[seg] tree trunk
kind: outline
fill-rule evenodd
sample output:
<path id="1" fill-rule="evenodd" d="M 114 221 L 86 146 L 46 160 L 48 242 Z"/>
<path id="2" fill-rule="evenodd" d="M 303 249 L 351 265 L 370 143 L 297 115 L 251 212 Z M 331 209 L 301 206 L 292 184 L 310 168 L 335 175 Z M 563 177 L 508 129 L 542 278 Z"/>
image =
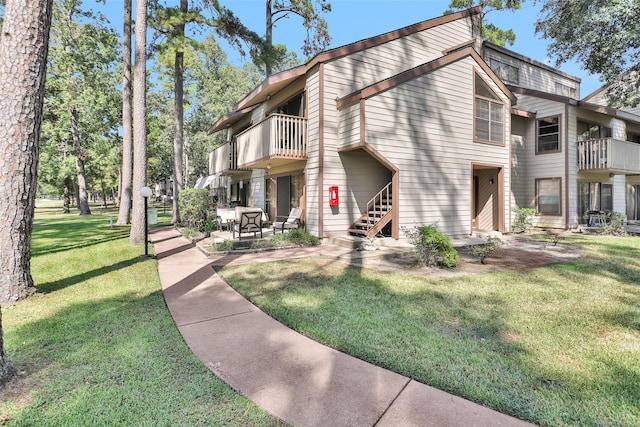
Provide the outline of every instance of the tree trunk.
<path id="1" fill-rule="evenodd" d="M 272 0 L 266 0 L 266 27 L 265 40 L 268 47 L 272 46 L 273 17 L 272 4 Z M 271 59 L 270 55 L 265 55 L 265 73 L 267 78 L 272 74 L 272 70 Z"/>
<path id="2" fill-rule="evenodd" d="M 174 162 L 173 189 L 174 197 L 173 201 L 172 222 L 173 224 L 180 222 L 180 217 L 178 201 L 179 196 L 184 187 L 183 154 L 184 140 L 183 83 L 184 69 L 183 65 L 184 59 L 184 47 L 179 44 L 176 48 L 174 71 L 174 138 L 173 142 L 174 154 Z M 176 25 L 177 35 L 178 39 L 184 38 L 184 34 L 185 24 Z M 188 0 L 180 0 L 180 8 L 181 12 L 186 14 L 188 11 Z"/>
<path id="3" fill-rule="evenodd" d="M 131 75 L 131 46 L 132 42 L 131 35 L 132 0 L 125 0 L 124 5 L 124 30 L 123 53 L 123 108 L 122 112 L 123 122 L 123 142 L 120 195 L 119 200 L 119 214 L 116 224 L 123 225 L 129 224 L 132 195 L 133 159 L 132 146 L 132 98 Z"/>
<path id="4" fill-rule="evenodd" d="M 70 205 L 71 203 L 69 191 L 70 186 L 72 185 L 69 177 L 65 177 L 64 183 L 63 196 L 63 213 L 70 213 Z"/>
<path id="5" fill-rule="evenodd" d="M 0 47 L 0 113 L 2 117 L 0 124 L 0 221 L 0 303 L 14 302 L 29 295 L 35 291 L 33 279 L 30 273 L 30 259 L 31 239 L 37 182 L 37 172 L 39 152 L 39 138 L 41 123 L 48 48 L 48 41 L 52 10 L 52 0 L 12 0 L 6 4 Z M 9 378 L 11 371 L 3 344 L 1 317 L 0 312 L 0 384 Z"/>
<path id="6" fill-rule="evenodd" d="M 78 208 L 80 212 L 80 215 L 91 215 L 86 184 L 86 175 L 84 165 L 83 156 L 84 156 L 81 145 L 81 141 L 77 121 L 77 110 L 73 101 L 69 104 L 70 115 L 71 131 L 73 143 L 75 158 L 78 187 Z"/>
<path id="7" fill-rule="evenodd" d="M 146 185 L 147 147 L 146 118 L 146 62 L 147 0 L 136 0 L 135 36 L 135 70 L 133 84 L 133 177 L 132 198 L 133 202 L 132 221 L 130 235 L 130 244 L 135 245 L 145 244 L 145 220 L 146 216 L 144 199 L 140 193 L 141 188 Z"/>

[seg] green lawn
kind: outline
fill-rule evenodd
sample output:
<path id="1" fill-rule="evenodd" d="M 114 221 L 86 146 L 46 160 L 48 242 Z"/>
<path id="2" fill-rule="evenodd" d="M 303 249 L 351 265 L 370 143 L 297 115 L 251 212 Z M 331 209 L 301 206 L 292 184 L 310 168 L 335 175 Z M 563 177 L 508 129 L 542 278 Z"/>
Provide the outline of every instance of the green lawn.
<path id="1" fill-rule="evenodd" d="M 192 355 L 179 334 L 165 305 L 158 279 L 155 260 L 140 258 L 143 248 L 128 245 L 128 227 L 110 227 L 109 216 L 118 217 L 115 209 L 106 210 L 92 206 L 94 215 L 85 218 L 75 214 L 61 214 L 60 202 L 38 201 L 34 226 L 32 270 L 38 293 L 15 305 L 1 307 L 6 349 L 11 363 L 18 371 L 18 378 L 0 393 L 0 424 L 52 426 L 71 425 L 238 425 L 281 425 L 278 421 L 236 393 L 216 377 Z"/>
<path id="2" fill-rule="evenodd" d="M 640 426 L 640 239 L 573 236 L 564 241 L 583 247 L 586 255 L 580 262 L 552 266 L 525 272 L 486 274 L 451 278 L 378 272 L 348 267 L 330 258 L 291 260 L 266 264 L 225 267 L 219 271 L 225 280 L 272 316 L 306 335 L 352 355 L 501 411 L 542 425 L 611 426 Z"/>

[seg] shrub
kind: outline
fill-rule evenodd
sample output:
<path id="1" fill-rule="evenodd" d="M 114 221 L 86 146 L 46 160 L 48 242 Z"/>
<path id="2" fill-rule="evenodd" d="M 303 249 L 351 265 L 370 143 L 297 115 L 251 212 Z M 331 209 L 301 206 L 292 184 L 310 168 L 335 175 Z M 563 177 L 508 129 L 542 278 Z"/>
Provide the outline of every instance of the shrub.
<path id="1" fill-rule="evenodd" d="M 204 225 L 207 220 L 207 214 L 210 203 L 209 196 L 209 191 L 206 189 L 193 188 L 182 190 L 179 194 L 178 202 L 181 220 L 190 227 L 195 228 L 199 231 L 204 231 Z"/>
<path id="2" fill-rule="evenodd" d="M 606 235 L 617 236 L 626 236 L 627 234 L 624 224 L 626 219 L 626 215 L 616 212 L 612 212 L 607 215 L 607 219 L 602 226 L 601 233 Z"/>
<path id="3" fill-rule="evenodd" d="M 479 258 L 482 265 L 486 263 L 485 261 L 489 254 L 499 248 L 503 243 L 501 239 L 497 237 L 492 237 L 488 236 L 485 243 L 473 246 L 470 251 L 471 255 Z"/>
<path id="4" fill-rule="evenodd" d="M 421 264 L 430 266 L 442 265 L 449 268 L 457 266 L 458 260 L 458 253 L 453 247 L 449 238 L 437 231 L 435 225 L 416 227 L 410 229 L 403 227 L 404 233 L 411 239 L 412 243 L 416 248 L 419 260 Z"/>
<path id="5" fill-rule="evenodd" d="M 197 235 L 197 230 L 193 229 L 195 228 L 186 227 L 184 228 L 183 228 L 181 233 L 185 238 L 192 239 Z"/>
<path id="6" fill-rule="evenodd" d="M 515 213 L 515 218 L 513 222 L 513 229 L 518 232 L 523 233 L 528 231 L 533 225 L 533 220 L 535 213 L 535 209 L 529 208 L 517 208 L 512 211 Z"/>
<path id="7" fill-rule="evenodd" d="M 280 248 L 290 246 L 316 246 L 321 243 L 319 238 L 310 234 L 304 230 L 299 229 L 295 229 L 285 233 L 277 234 L 266 240 L 259 240 L 252 243 L 250 247 L 254 249 L 273 248 Z"/>
<path id="8" fill-rule="evenodd" d="M 216 242 L 212 243 L 209 247 L 209 250 L 213 252 L 224 252 L 229 251 L 234 249 L 234 245 L 232 241 L 228 240 L 224 240 L 223 242 Z"/>

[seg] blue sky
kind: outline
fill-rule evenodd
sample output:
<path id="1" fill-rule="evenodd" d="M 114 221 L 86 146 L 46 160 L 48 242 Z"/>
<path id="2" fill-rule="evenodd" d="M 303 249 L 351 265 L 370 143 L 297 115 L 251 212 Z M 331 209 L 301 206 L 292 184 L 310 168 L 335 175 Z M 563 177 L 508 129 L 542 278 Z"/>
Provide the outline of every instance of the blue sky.
<path id="1" fill-rule="evenodd" d="M 450 0 L 331 0 L 332 12 L 325 15 L 332 38 L 331 48 L 340 46 L 442 15 L 449 5 Z M 547 42 L 534 34 L 534 25 L 539 13 L 539 7 L 530 0 L 524 2 L 522 9 L 516 12 L 490 12 L 485 19 L 503 29 L 513 29 L 517 37 L 515 44 L 507 48 L 539 61 L 553 66 L 555 61 L 547 59 Z M 247 26 L 260 34 L 264 33 L 265 0 L 220 0 L 221 3 L 233 11 Z M 299 51 L 299 57 L 304 58 L 300 51 L 305 34 L 299 19 L 293 17 L 289 20 L 281 21 L 274 31 L 274 42 L 284 44 L 291 50 Z M 565 63 L 559 69 L 582 79 L 580 94 L 584 97 L 601 86 L 597 76 L 590 75 L 574 63 Z M 122 33 L 122 0 L 106 0 L 106 5 L 93 4 L 92 0 L 85 0 L 85 6 L 101 10 L 107 15 L 118 32 Z M 229 58 L 239 58 L 234 52 L 229 52 Z M 178 4 L 179 0 L 165 0 L 170 4 Z"/>

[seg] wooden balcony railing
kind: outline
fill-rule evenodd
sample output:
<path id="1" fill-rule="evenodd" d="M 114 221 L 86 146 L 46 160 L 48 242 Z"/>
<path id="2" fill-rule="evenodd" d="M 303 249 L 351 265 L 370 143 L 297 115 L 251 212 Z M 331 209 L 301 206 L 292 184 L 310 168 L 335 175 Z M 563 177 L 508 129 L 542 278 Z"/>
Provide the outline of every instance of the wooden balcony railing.
<path id="1" fill-rule="evenodd" d="M 306 159 L 307 153 L 307 120 L 301 117 L 278 114 L 273 114 L 241 133 L 237 135 L 238 153 L 238 167 L 245 167 L 259 161 L 273 158 Z"/>
<path id="2" fill-rule="evenodd" d="M 222 173 L 231 170 L 238 170 L 237 140 L 235 139 L 213 150 L 210 160 L 210 169 L 211 173 Z"/>
<path id="3" fill-rule="evenodd" d="M 640 173 L 640 144 L 609 138 L 602 138 L 583 141 L 578 141 L 577 145 L 578 151 L 578 171 L 606 171 L 632 173 Z"/>

